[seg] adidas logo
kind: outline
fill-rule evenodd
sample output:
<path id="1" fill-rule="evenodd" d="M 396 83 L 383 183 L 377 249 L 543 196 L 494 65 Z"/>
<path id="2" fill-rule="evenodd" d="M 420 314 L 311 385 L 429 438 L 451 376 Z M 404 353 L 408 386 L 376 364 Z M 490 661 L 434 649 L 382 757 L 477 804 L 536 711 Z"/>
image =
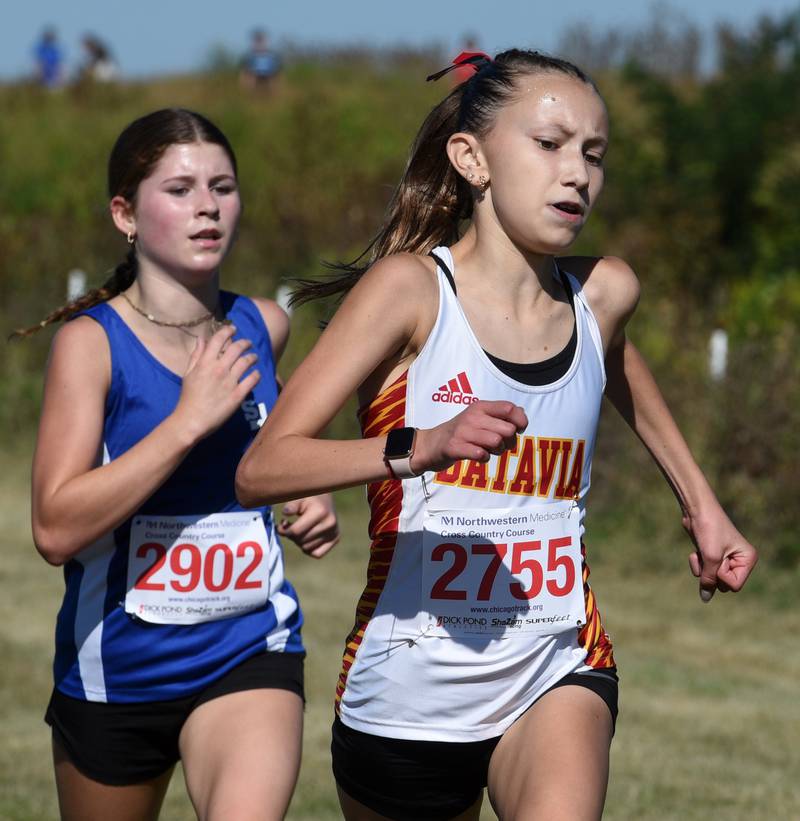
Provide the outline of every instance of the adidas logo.
<path id="1" fill-rule="evenodd" d="M 459 404 L 470 404 L 480 400 L 475 396 L 466 374 L 463 370 L 454 378 L 448 380 L 448 382 L 440 386 L 438 390 L 432 394 L 431 399 L 436 402 Z"/>

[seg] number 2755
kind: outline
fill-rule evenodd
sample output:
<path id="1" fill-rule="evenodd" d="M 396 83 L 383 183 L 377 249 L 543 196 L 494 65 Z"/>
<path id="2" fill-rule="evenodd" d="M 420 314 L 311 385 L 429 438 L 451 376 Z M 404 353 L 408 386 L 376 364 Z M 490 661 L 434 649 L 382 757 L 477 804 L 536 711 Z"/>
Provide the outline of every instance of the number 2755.
<path id="1" fill-rule="evenodd" d="M 558 551 L 569 547 L 573 541 L 569 536 L 550 539 L 547 543 L 546 569 L 539 559 L 542 549 L 542 540 L 524 541 L 511 544 L 510 572 L 519 580 L 527 572 L 527 587 L 520 581 L 509 582 L 509 589 L 514 599 L 531 600 L 540 594 L 544 585 L 551 595 L 558 597 L 566 596 L 574 587 L 576 575 L 574 563 L 568 555 L 559 555 Z M 434 583 L 431 590 L 431 599 L 466 600 L 468 595 L 466 590 L 452 586 L 467 567 L 469 557 L 466 546 L 451 541 L 437 545 L 432 551 L 431 560 L 437 562 L 445 562 L 450 555 L 453 561 Z M 497 574 L 509 551 L 509 543 L 476 543 L 471 545 L 471 555 L 490 557 L 477 591 L 476 601 L 490 601 Z M 563 584 L 559 584 L 557 574 L 561 567 L 564 572 Z"/>

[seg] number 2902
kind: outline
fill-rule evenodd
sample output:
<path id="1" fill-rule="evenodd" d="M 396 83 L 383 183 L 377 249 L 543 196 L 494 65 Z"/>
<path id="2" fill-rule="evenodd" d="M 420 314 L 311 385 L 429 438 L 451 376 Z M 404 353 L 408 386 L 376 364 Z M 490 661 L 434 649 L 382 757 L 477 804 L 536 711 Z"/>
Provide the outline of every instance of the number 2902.
<path id="1" fill-rule="evenodd" d="M 166 583 L 153 577 L 167 564 L 168 573 L 173 577 L 169 579 L 169 586 L 175 591 L 185 593 L 195 590 L 202 580 L 207 590 L 217 592 L 228 588 L 233 580 L 234 568 L 234 554 L 232 548 L 223 543 L 214 544 L 203 553 L 198 546 L 188 542 L 176 545 L 168 551 L 162 543 L 148 542 L 139 546 L 136 552 L 137 558 L 144 558 L 153 553 L 153 561 L 139 575 L 134 586 L 137 590 L 165 591 Z M 263 547 L 256 541 L 245 541 L 238 545 L 235 558 L 244 559 L 250 555 L 250 561 L 238 574 L 233 585 L 234 590 L 262 588 L 261 580 L 249 578 L 263 558 Z"/>

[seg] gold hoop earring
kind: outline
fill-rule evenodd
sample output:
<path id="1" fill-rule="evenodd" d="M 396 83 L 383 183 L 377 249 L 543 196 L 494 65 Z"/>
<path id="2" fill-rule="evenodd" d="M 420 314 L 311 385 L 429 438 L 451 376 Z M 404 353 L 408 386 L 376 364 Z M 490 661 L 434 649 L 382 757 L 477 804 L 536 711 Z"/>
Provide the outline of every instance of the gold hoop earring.
<path id="1" fill-rule="evenodd" d="M 134 244 L 136 237 L 134 233 L 130 231 L 127 234 L 127 242 L 132 245 Z"/>

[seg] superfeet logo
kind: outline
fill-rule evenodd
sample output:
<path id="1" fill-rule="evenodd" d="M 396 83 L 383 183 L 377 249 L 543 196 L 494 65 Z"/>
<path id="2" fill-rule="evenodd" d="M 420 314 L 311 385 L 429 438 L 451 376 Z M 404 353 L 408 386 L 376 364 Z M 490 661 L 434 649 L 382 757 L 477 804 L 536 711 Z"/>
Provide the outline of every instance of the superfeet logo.
<path id="1" fill-rule="evenodd" d="M 465 372 L 461 371 L 456 377 L 450 379 L 431 395 L 431 399 L 436 402 L 459 404 L 471 404 L 480 400 L 474 394 L 472 388 Z"/>

